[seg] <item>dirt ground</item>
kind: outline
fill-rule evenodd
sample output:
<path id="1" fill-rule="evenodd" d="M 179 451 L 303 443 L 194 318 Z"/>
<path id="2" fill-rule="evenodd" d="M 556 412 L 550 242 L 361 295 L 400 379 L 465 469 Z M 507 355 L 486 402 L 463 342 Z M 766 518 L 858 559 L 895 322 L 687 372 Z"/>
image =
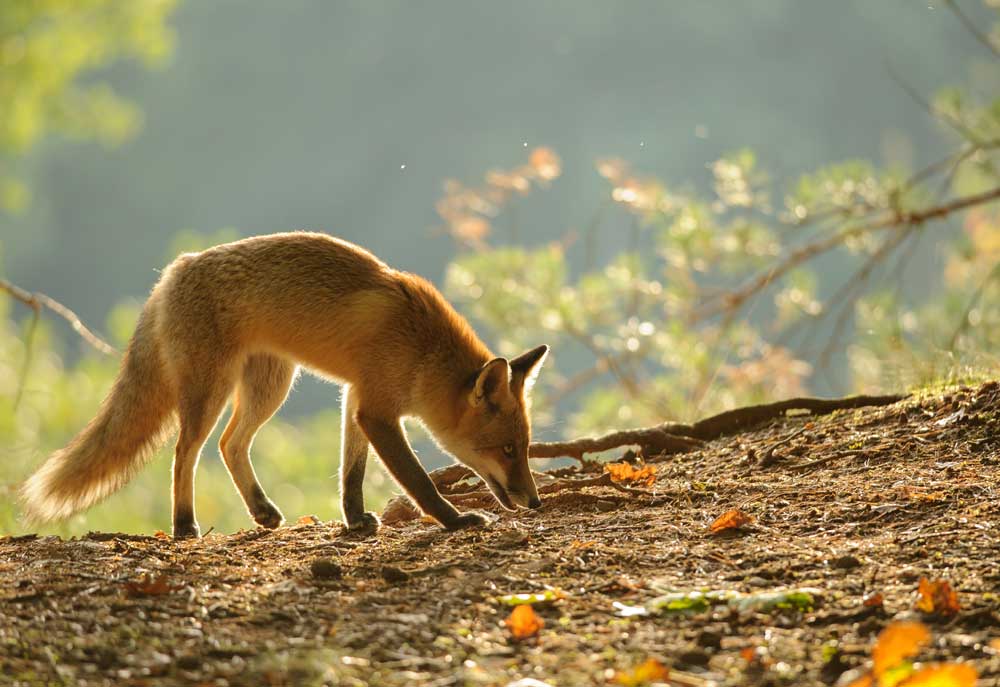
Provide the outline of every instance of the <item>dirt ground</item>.
<path id="1" fill-rule="evenodd" d="M 503 513 L 490 529 L 449 533 L 420 520 L 385 527 L 371 539 L 346 537 L 339 523 L 292 524 L 274 531 L 257 530 L 187 541 L 97 533 L 68 542 L 55 537 L 0 538 L 0 683 L 18 685 L 606 685 L 651 657 L 670 668 L 670 685 L 822 685 L 845 681 L 853 668 L 866 667 L 875 635 L 893 619 L 921 619 L 934 637 L 917 661 L 968 661 L 979 671 L 981 685 L 1000 685 L 1000 385 L 993 383 L 872 408 L 815 417 L 790 417 L 658 462 L 651 496 L 630 494 L 605 486 L 550 493 L 540 510 Z M 701 610 L 641 614 L 641 607 L 668 591 L 732 590 L 749 594 L 812 587 L 813 608 L 739 608 L 719 602 Z M 499 596 L 558 589 L 554 600 L 534 606 L 545 625 L 536 636 L 517 642 L 503 621 L 512 611 Z M 950 617 L 915 611 L 919 578 L 950 581 L 962 608 Z M 708 531 L 715 517 L 735 507 L 755 518 L 751 525 L 716 536 Z M 558 479 L 593 477 L 564 469 Z M 881 594 L 882 606 L 864 599 Z"/>

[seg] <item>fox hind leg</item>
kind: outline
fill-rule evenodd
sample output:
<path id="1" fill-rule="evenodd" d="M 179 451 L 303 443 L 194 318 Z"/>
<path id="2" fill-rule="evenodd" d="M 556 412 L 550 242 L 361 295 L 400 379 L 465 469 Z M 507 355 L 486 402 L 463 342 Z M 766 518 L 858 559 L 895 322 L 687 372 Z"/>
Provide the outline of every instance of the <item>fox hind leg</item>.
<path id="1" fill-rule="evenodd" d="M 283 521 L 282 513 L 267 496 L 257 478 L 251 462 L 249 453 L 254 437 L 261 426 L 280 408 L 287 396 L 296 374 L 296 365 L 277 357 L 264 354 L 256 354 L 248 358 L 237 386 L 234 403 L 234 410 L 220 441 L 220 450 L 229 473 L 251 516 L 257 524 L 270 529 L 278 527 Z"/>
<path id="2" fill-rule="evenodd" d="M 198 376 L 182 380 L 178 409 L 180 422 L 180 428 L 173 465 L 173 533 L 175 538 L 199 537 L 200 533 L 194 510 L 194 476 L 202 448 L 220 416 L 232 389 L 232 382 L 228 375 L 206 370 Z"/>
<path id="3" fill-rule="evenodd" d="M 349 530 L 374 533 L 380 525 L 377 515 L 365 511 L 364 504 L 363 485 L 369 449 L 369 440 L 355 420 L 358 404 L 358 394 L 356 390 L 352 391 L 350 385 L 344 384 L 342 394 L 342 419 L 340 485 L 342 515 Z"/>

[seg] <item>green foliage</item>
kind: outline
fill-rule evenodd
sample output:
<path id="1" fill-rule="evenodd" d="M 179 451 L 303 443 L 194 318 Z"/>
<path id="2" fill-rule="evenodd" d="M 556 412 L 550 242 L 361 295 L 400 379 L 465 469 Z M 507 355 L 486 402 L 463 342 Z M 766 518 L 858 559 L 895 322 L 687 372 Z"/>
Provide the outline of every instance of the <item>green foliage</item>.
<path id="1" fill-rule="evenodd" d="M 0 111 L 0 210 L 17 210 L 28 202 L 28 189 L 10 169 L 49 134 L 59 134 L 76 139 L 95 139 L 112 146 L 134 135 L 142 119 L 138 109 L 91 76 L 120 59 L 139 58 L 147 67 L 163 63 L 172 50 L 172 35 L 166 24 L 176 0 L 7 0 L 0 4 Z"/>

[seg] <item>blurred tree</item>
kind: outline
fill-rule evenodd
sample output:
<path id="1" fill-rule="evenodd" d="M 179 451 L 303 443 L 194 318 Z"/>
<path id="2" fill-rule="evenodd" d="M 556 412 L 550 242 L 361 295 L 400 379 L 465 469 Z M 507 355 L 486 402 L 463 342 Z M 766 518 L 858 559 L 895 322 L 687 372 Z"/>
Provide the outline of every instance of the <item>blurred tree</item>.
<path id="1" fill-rule="evenodd" d="M 510 171 L 490 171 L 478 187 L 448 181 L 438 209 L 448 232 L 465 252 L 447 270 L 447 291 L 496 336 L 503 355 L 546 341 L 558 352 L 539 384 L 541 421 L 551 420 L 553 410 L 572 411 L 571 433 L 582 433 L 694 417 L 742 405 L 804 392 L 815 367 L 830 374 L 832 356 L 846 349 L 854 386 L 869 389 L 972 373 L 977 362 L 995 365 L 1000 315 L 983 305 L 1000 297 L 1000 215 L 989 206 L 1000 198 L 1000 98 L 971 95 L 997 91 L 996 79 L 990 75 L 969 87 L 946 89 L 930 104 L 913 94 L 956 144 L 954 153 L 920 170 L 880 169 L 864 159 L 835 163 L 803 175 L 774 202 L 775 192 L 752 151 L 742 150 L 710 164 L 715 193 L 708 197 L 638 172 L 621 159 L 597 160 L 596 170 L 608 183 L 608 197 L 581 236 L 571 232 L 562 242 L 532 250 L 506 245 L 494 229 L 498 217 L 522 195 L 558 177 L 562 166 L 553 150 L 536 149 L 527 163 Z M 608 203 L 619 211 L 615 240 L 620 253 L 604 267 L 573 276 L 568 255 L 580 243 L 591 266 L 597 234 L 613 220 Z M 944 268 L 936 275 L 922 273 L 908 280 L 907 267 L 916 245 L 927 235 L 939 242 Z M 816 267 L 823 260 L 840 281 L 822 291 Z M 950 232 L 937 230 L 939 223 L 968 211 L 964 225 Z M 556 369 L 582 361 L 590 361 L 571 376 L 559 376 Z M 991 39 L 983 33 L 977 37 L 998 57 Z"/>
<path id="2" fill-rule="evenodd" d="M 17 168 L 26 153 L 48 135 L 59 134 L 78 139 L 96 139 L 111 146 L 133 136 L 141 122 L 141 114 L 131 103 L 115 94 L 107 85 L 92 78 L 102 70 L 120 59 L 135 58 L 150 66 L 161 64 L 170 56 L 173 40 L 167 22 L 176 0 L 6 0 L 0 4 L 0 110 L 0 210 L 18 210 L 28 202 L 28 188 L 18 179 Z"/>

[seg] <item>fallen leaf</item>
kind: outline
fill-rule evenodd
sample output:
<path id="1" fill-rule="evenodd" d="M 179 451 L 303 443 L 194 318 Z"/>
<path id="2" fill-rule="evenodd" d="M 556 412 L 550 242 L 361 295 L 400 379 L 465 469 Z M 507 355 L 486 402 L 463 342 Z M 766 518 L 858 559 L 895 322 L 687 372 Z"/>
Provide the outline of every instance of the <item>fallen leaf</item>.
<path id="1" fill-rule="evenodd" d="M 620 617 L 624 617 L 643 616 L 648 615 L 648 610 L 643 606 L 630 606 L 617 601 L 614 601 L 612 605 L 616 609 L 617 613 Z"/>
<path id="2" fill-rule="evenodd" d="M 874 676 L 878 679 L 887 672 L 897 667 L 904 661 L 916 655 L 924 645 L 930 641 L 930 634 L 926 626 L 918 622 L 897 622 L 889 625 L 880 633 L 872 652 Z"/>
<path id="3" fill-rule="evenodd" d="M 156 530 L 153 536 L 158 539 L 167 540 L 171 539 L 171 536 L 162 530 Z"/>
<path id="4" fill-rule="evenodd" d="M 632 668 L 631 670 L 617 672 L 614 679 L 615 683 L 624 687 L 639 687 L 656 682 L 666 682 L 669 678 L 669 671 L 662 663 L 655 659 L 650 658 L 641 664 Z"/>
<path id="5" fill-rule="evenodd" d="M 752 662 L 755 658 L 756 654 L 756 649 L 752 646 L 741 648 L 740 653 L 741 658 L 748 662 Z"/>
<path id="6" fill-rule="evenodd" d="M 933 665 L 922 668 L 906 679 L 899 683 L 897 687 L 974 687 L 978 678 L 978 673 L 971 665 L 964 663 L 950 663 Z"/>
<path id="7" fill-rule="evenodd" d="M 168 583 L 166 575 L 161 574 L 154 578 L 150 575 L 145 575 L 138 580 L 125 582 L 124 587 L 129 594 L 135 596 L 155 596 L 162 595 L 181 589 L 181 585 L 172 585 Z"/>
<path id="8" fill-rule="evenodd" d="M 882 594 L 877 592 L 866 595 L 863 599 L 863 606 L 868 607 L 883 607 L 884 603 L 884 598 Z"/>
<path id="9" fill-rule="evenodd" d="M 651 465 L 646 465 L 638 469 L 628 463 L 622 462 L 605 464 L 604 471 L 609 474 L 612 480 L 617 483 L 640 484 L 648 487 L 654 484 L 656 477 L 656 467 Z"/>
<path id="10" fill-rule="evenodd" d="M 536 614 L 530 604 L 524 604 L 515 607 L 505 622 L 513 638 L 517 640 L 522 640 L 537 635 L 544 625 L 544 621 Z"/>
<path id="11" fill-rule="evenodd" d="M 517 606 L 529 604 L 549 603 L 566 598 L 566 593 L 559 589 L 548 589 L 542 592 L 511 594 L 498 597 L 498 601 L 509 606 Z"/>
<path id="12" fill-rule="evenodd" d="M 297 525 L 315 525 L 320 524 L 320 520 L 314 515 L 304 515 L 297 519 Z"/>
<path id="13" fill-rule="evenodd" d="M 916 604 L 917 609 L 928 614 L 935 614 L 945 617 L 954 616 L 960 609 L 957 594 L 951 587 L 950 583 L 945 580 L 936 580 L 932 581 L 922 577 L 919 582 L 918 591 L 919 598 Z"/>
<path id="14" fill-rule="evenodd" d="M 989 641 L 989 647 L 997 651 L 1000 651 L 1000 638 L 994 638 Z"/>
<path id="15" fill-rule="evenodd" d="M 710 533 L 717 534 L 726 531 L 739 528 L 753 522 L 753 518 L 737 509 L 733 509 L 724 513 L 713 522 L 710 527 Z"/>

